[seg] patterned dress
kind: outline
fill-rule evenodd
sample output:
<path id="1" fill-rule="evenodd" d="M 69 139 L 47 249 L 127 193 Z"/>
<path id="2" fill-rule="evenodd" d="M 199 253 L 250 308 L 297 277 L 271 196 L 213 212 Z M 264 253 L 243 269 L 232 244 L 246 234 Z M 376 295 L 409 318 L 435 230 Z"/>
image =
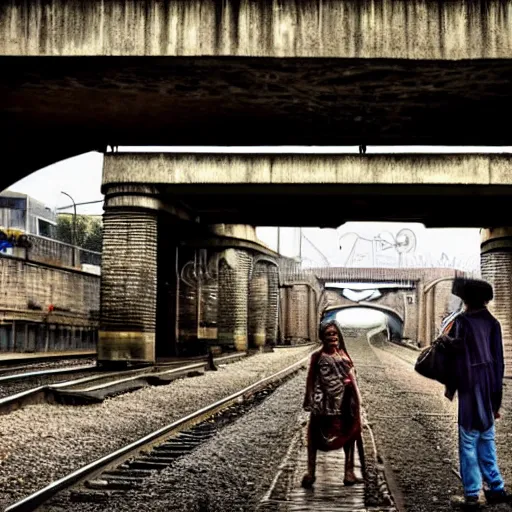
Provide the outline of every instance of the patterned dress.
<path id="1" fill-rule="evenodd" d="M 305 410 L 311 412 L 309 427 L 309 439 L 317 449 L 325 451 L 341 448 L 344 444 L 357 438 L 361 432 L 359 413 L 359 397 L 355 381 L 352 373 L 353 363 L 347 354 L 341 349 L 332 354 L 328 354 L 322 351 L 316 352 L 311 359 L 308 376 L 308 380 L 304 405 Z"/>

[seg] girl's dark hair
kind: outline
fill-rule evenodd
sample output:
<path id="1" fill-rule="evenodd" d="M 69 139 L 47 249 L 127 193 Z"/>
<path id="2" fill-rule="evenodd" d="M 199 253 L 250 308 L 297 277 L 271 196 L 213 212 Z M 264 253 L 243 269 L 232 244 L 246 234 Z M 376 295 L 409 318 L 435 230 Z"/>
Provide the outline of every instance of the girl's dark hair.
<path id="1" fill-rule="evenodd" d="M 327 328 L 332 326 L 336 328 L 338 335 L 339 342 L 338 343 L 338 348 L 342 349 L 348 356 L 348 352 L 344 340 L 340 324 L 334 319 L 332 319 L 321 322 L 319 328 L 319 338 L 323 343 L 325 332 Z"/>

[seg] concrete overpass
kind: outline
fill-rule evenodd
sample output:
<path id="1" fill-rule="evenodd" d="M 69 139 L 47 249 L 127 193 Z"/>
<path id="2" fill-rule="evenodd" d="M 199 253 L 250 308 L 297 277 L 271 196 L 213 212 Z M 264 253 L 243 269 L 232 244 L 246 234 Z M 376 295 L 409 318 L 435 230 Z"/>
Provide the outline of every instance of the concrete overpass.
<path id="1" fill-rule="evenodd" d="M 346 307 L 357 307 L 361 305 L 380 310 L 385 310 L 395 316 L 401 325 L 401 330 L 403 337 L 424 346 L 434 339 L 444 317 L 453 310 L 451 288 L 453 278 L 465 276 L 464 272 L 447 268 L 362 268 L 324 267 L 308 269 L 325 289 L 324 293 L 327 309 Z M 334 282 L 345 282 L 350 289 L 349 282 L 360 283 L 376 283 L 375 287 L 381 292 L 381 296 L 373 301 L 354 301 L 342 294 L 342 290 L 330 286 Z M 393 283 L 393 288 L 378 288 L 378 283 Z"/>
<path id="2" fill-rule="evenodd" d="M 512 135 L 497 120 L 511 118 L 510 78 L 512 71 L 512 0 L 459 0 L 442 2 L 431 0 L 256 0 L 123 0 L 109 1 L 52 0 L 48 1 L 5 0 L 0 6 L 0 112 L 4 157 L 15 156 L 12 181 L 55 161 L 94 149 L 103 150 L 108 145 L 378 145 L 512 145 Z"/>
<path id="3" fill-rule="evenodd" d="M 197 154 L 118 153 L 105 155 L 103 191 L 106 195 L 106 207 L 117 207 L 123 204 L 146 205 L 157 209 L 165 205 L 184 218 L 198 219 L 205 224 L 229 223 L 234 224 L 336 227 L 347 221 L 406 221 L 421 222 L 430 227 L 472 227 L 500 225 L 503 221 L 502 212 L 508 210 L 512 196 L 512 157 L 508 155 L 412 154 L 379 155 L 215 154 Z"/>

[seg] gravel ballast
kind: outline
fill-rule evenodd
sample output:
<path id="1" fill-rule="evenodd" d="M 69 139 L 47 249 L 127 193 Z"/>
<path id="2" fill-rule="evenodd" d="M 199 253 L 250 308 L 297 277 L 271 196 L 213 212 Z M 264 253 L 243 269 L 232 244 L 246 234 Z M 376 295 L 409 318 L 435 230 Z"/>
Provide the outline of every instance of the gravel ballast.
<path id="1" fill-rule="evenodd" d="M 109 399 L 100 404 L 76 407 L 49 405 L 33 405 L 0 418 L 0 508 L 2 509 L 25 496 L 78 468 L 183 416 L 241 389 L 290 365 L 308 355 L 314 347 L 303 346 L 277 350 L 272 353 L 261 353 L 238 362 L 219 367 L 219 371 L 206 373 L 202 376 L 175 381 L 165 386 L 145 388 L 136 392 Z"/>
<path id="2" fill-rule="evenodd" d="M 301 408 L 305 384 L 306 371 L 302 370 L 299 375 L 290 379 L 271 394 L 268 398 L 231 424 L 222 429 L 211 439 L 187 455 L 179 459 L 171 466 L 145 480 L 141 490 L 117 493 L 101 503 L 102 509 L 112 511 L 182 511 L 195 512 L 254 511 L 268 489 L 293 437 L 301 427 L 300 417 L 304 418 Z M 80 503 L 68 501 L 70 495 L 68 491 L 55 498 L 43 510 L 72 510 L 76 512 L 86 512 L 98 510 L 98 503 Z"/>
<path id="3" fill-rule="evenodd" d="M 0 504 L 2 508 L 58 477 L 155 429 L 279 370 L 307 355 L 312 347 L 300 347 L 261 354 L 196 378 L 181 380 L 160 388 L 149 388 L 108 400 L 99 405 L 84 407 L 33 406 L 0 418 L 0 460 L 6 447 L 8 457 L 0 466 Z M 391 486 L 406 512 L 438 512 L 450 510 L 449 499 L 454 494 L 462 494 L 462 485 L 453 470 L 458 470 L 457 435 L 457 401 L 449 402 L 443 395 L 444 387 L 415 373 L 412 363 L 416 357 L 415 352 L 406 348 L 384 344 L 372 348 L 364 336 L 353 338 L 346 336 L 346 344 L 356 365 L 364 406 L 375 437 L 378 451 L 393 482 Z M 305 372 L 300 373 L 245 416 L 217 433 L 213 438 L 169 468 L 147 480 L 141 493 L 131 491 L 120 494 L 109 505 L 67 502 L 68 491 L 56 497 L 44 510 L 61 511 L 123 510 L 253 511 L 268 488 L 292 438 L 305 416 L 301 412 Z M 497 443 L 499 464 L 507 483 L 512 483 L 512 423 L 508 414 L 512 406 L 509 381 L 506 381 L 502 413 L 504 417 L 497 422 Z M 511 509 L 506 506 L 493 506 L 497 512 Z"/>
<path id="4" fill-rule="evenodd" d="M 54 361 L 45 361 L 37 363 L 31 363 L 27 361 L 24 365 L 24 359 L 20 359 L 19 364 L 17 362 L 16 366 L 11 367 L 7 365 L 2 365 L 2 361 L 0 357 L 0 376 L 19 375 L 28 372 L 44 371 L 48 370 L 61 369 L 70 367 L 87 366 L 96 364 L 96 360 L 92 358 L 80 359 L 66 359 Z"/>

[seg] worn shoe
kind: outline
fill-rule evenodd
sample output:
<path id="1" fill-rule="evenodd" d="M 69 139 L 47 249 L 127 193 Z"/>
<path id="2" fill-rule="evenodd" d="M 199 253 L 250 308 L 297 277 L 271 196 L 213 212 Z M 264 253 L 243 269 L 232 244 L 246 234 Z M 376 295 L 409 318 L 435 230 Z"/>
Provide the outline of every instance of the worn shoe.
<path id="1" fill-rule="evenodd" d="M 476 510 L 480 510 L 482 508 L 482 504 L 479 500 L 478 496 L 470 496 L 466 497 L 462 496 L 452 496 L 451 503 L 452 507 L 464 510 L 472 511 Z"/>
<path id="2" fill-rule="evenodd" d="M 313 485 L 315 481 L 316 480 L 314 476 L 313 476 L 308 473 L 306 473 L 303 478 L 301 484 L 302 487 L 308 489 L 312 488 Z"/>
<path id="3" fill-rule="evenodd" d="M 493 490 L 485 490 L 484 492 L 486 500 L 488 504 L 511 503 L 512 503 L 512 495 L 505 490 L 491 491 Z"/>

